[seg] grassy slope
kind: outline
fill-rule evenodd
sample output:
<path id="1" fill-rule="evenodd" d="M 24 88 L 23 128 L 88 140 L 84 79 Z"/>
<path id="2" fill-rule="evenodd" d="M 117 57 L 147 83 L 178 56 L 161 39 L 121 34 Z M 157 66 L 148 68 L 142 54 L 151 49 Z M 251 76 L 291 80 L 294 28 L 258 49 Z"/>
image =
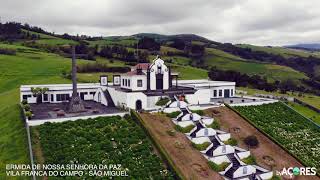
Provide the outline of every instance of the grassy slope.
<path id="1" fill-rule="evenodd" d="M 320 113 L 318 113 L 312 110 L 307 107 L 304 106 L 297 103 L 289 102 L 288 105 L 306 117 L 312 120 L 318 124 L 320 125 Z"/>
<path id="2" fill-rule="evenodd" d="M 134 44 L 138 41 L 132 38 L 123 38 L 117 39 L 107 38 L 105 39 L 93 41 L 87 41 L 90 45 L 91 46 L 100 45 L 98 46 L 112 45 L 116 45 L 131 46 L 129 47 L 134 46 Z"/>
<path id="3" fill-rule="evenodd" d="M 188 66 L 183 66 L 171 65 L 173 72 L 178 72 L 179 74 L 179 79 L 208 79 L 208 72 L 205 70 Z"/>
<path id="4" fill-rule="evenodd" d="M 65 39 L 52 36 L 40 33 L 29 31 L 30 34 L 40 35 L 40 39 L 35 41 L 40 44 L 54 45 L 58 45 L 73 44 L 77 44 L 77 42 L 72 40 Z M 23 31 L 28 32 L 27 30 L 23 30 Z"/>
<path id="5" fill-rule="evenodd" d="M 299 94 L 295 92 L 295 93 L 288 92 L 287 94 L 282 94 L 278 92 L 268 92 L 261 90 L 254 89 L 242 87 L 238 87 L 237 89 L 243 90 L 248 92 L 248 95 L 261 94 L 270 94 L 280 96 L 289 96 L 294 97 L 311 105 L 315 107 L 320 108 L 320 96 L 318 96 L 311 94 L 303 94 L 302 98 L 297 95 Z"/>
<path id="6" fill-rule="evenodd" d="M 0 44 L 0 47 L 4 47 L 8 48 L 17 49 L 18 52 L 16 56 L 0 55 L 0 179 L 4 179 L 4 165 L 8 163 L 28 163 L 29 161 L 26 139 L 26 134 L 23 122 L 20 116 L 20 110 L 18 106 L 19 98 L 19 86 L 22 84 L 37 84 L 60 83 L 69 83 L 70 81 L 60 77 L 61 70 L 70 68 L 71 61 L 56 55 L 40 52 L 37 50 L 21 46 L 13 45 Z M 80 60 L 79 63 L 84 63 L 84 60 Z"/>
<path id="7" fill-rule="evenodd" d="M 227 70 L 233 70 L 238 71 L 242 73 L 246 73 L 250 75 L 258 75 L 267 77 L 268 80 L 272 82 L 276 80 L 286 80 L 291 79 L 298 83 L 302 83 L 298 80 L 303 79 L 309 79 L 305 74 L 286 66 L 282 66 L 274 64 L 261 63 L 259 62 L 246 60 L 223 51 L 212 48 L 206 48 L 206 54 L 204 58 L 204 61 L 207 66 L 211 67 L 215 66 L 220 69 Z M 165 60 L 171 60 L 172 64 L 181 65 L 181 66 L 190 67 L 189 64 L 192 64 L 193 59 L 189 58 L 180 56 L 165 56 L 165 55 L 161 57 Z M 161 53 L 165 54 L 169 51 L 173 52 L 177 52 L 181 51 L 171 47 L 161 46 Z M 187 69 L 182 72 L 186 73 Z M 204 76 L 200 75 L 199 74 L 199 78 Z M 198 72 L 194 74 L 198 74 Z"/>
<path id="8" fill-rule="evenodd" d="M 277 55 L 281 55 L 287 58 L 296 56 L 307 57 L 311 55 L 315 56 L 320 57 L 320 54 L 315 52 L 315 53 L 310 52 L 301 50 L 297 50 L 281 47 L 273 47 L 257 46 L 245 44 L 241 44 L 236 46 L 242 47 L 246 47 L 251 49 L 254 51 L 262 51 L 273 54 Z"/>
<path id="9" fill-rule="evenodd" d="M 296 83 L 300 83 L 298 79 L 308 78 L 306 75 L 293 69 L 289 67 L 272 64 L 268 64 L 249 61 L 222 51 L 211 48 L 207 48 L 207 56 L 205 57 L 205 61 L 206 65 L 211 66 L 215 66 L 220 69 L 229 70 L 233 70 L 237 71 L 251 75 L 257 74 L 258 75 L 267 77 L 267 79 L 271 81 L 293 79 Z"/>

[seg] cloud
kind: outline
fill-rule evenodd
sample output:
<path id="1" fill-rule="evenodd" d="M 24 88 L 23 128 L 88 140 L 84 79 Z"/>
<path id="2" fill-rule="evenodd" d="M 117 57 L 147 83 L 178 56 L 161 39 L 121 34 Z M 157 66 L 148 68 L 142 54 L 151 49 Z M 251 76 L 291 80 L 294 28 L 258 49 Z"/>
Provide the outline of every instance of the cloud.
<path id="1" fill-rule="evenodd" d="M 141 0 L 66 0 L 62 1 L 50 0 L 11 0 L 9 1 L 1 0 L 0 15 L 3 21 L 11 21 L 26 22 L 32 25 L 36 25 L 57 33 L 85 34 L 94 36 L 123 35 L 128 35 L 143 32 L 149 32 L 167 34 L 190 33 L 198 34 L 213 40 L 224 42 L 243 43 L 249 43 L 261 45 L 279 45 L 295 43 L 320 42 L 320 12 L 318 9 L 320 2 L 316 0 L 301 1 L 297 0 L 196 0 L 163 0 L 159 1 Z"/>

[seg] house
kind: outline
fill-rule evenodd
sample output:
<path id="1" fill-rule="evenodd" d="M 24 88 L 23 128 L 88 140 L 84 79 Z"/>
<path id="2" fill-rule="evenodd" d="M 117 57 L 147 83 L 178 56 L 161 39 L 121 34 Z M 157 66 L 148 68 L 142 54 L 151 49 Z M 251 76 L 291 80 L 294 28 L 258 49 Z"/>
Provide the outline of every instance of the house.
<path id="1" fill-rule="evenodd" d="M 200 80 L 178 80 L 179 74 L 172 72 L 171 68 L 167 66 L 163 60 L 157 57 L 152 63 L 141 63 L 132 67 L 130 72 L 120 75 L 116 74 L 112 76 L 113 81 L 108 83 L 108 76 L 100 76 L 100 83 L 88 83 L 78 84 L 77 91 L 81 99 L 85 101 L 94 101 L 102 104 L 108 107 L 109 106 L 127 108 L 139 110 L 153 110 L 159 108 L 155 105 L 159 99 L 165 97 L 172 99 L 177 95 L 183 95 L 189 104 L 202 105 L 212 103 L 212 99 L 219 98 L 227 98 L 235 96 L 235 82 Z M 20 88 L 20 100 L 26 100 L 30 104 L 38 102 L 47 103 L 60 103 L 68 101 L 72 94 L 72 84 L 50 84 L 46 85 L 22 85 Z M 35 97 L 32 92 L 32 88 L 48 88 L 46 92 Z"/>

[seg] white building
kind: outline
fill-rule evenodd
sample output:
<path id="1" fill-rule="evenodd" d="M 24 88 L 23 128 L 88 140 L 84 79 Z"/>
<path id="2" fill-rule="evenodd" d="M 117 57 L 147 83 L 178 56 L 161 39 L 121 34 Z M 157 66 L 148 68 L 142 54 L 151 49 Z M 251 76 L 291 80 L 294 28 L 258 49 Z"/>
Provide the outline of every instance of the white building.
<path id="1" fill-rule="evenodd" d="M 131 68 L 131 71 L 125 74 L 117 75 L 113 75 L 113 82 L 109 84 L 107 76 L 100 76 L 100 83 L 90 83 L 78 84 L 78 92 L 81 99 L 99 102 L 107 106 L 114 106 L 133 109 L 137 109 L 152 110 L 157 109 L 156 103 L 160 98 L 165 97 L 173 98 L 176 95 L 184 95 L 189 104 L 210 104 L 213 98 L 233 97 L 235 93 L 235 82 L 200 80 L 178 80 L 178 74 L 172 72 L 169 66 L 168 68 L 162 59 L 157 58 L 151 63 L 141 63 Z M 20 87 L 21 101 L 24 99 L 31 103 L 41 102 L 46 103 L 59 103 L 67 101 L 72 94 L 72 84 L 52 84 L 48 85 L 23 85 Z M 48 88 L 48 91 L 37 98 L 33 96 L 31 89 L 33 87 Z"/>

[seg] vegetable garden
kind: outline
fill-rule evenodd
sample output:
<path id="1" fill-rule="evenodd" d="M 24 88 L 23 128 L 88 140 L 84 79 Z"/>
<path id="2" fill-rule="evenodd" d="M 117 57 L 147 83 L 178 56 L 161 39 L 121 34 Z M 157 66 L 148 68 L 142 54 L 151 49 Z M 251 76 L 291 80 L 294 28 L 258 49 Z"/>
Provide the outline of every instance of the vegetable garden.
<path id="1" fill-rule="evenodd" d="M 123 169 L 127 170 L 128 179 L 173 179 L 173 173 L 167 170 L 159 157 L 155 153 L 152 145 L 142 129 L 132 120 L 130 116 L 126 116 L 123 118 L 117 116 L 111 117 L 102 117 L 86 120 L 69 121 L 62 123 L 46 123 L 36 128 L 40 134 L 40 141 L 42 150 L 46 164 L 103 164 L 107 165 L 114 164 L 121 164 Z M 115 179 L 122 179 L 125 177 L 115 177 Z"/>
<path id="2" fill-rule="evenodd" d="M 252 123 L 258 128 L 267 134 L 281 145 L 288 151 L 301 161 L 304 165 L 317 168 L 319 174 L 320 164 L 320 129 L 315 125 L 282 103 L 278 102 L 279 103 L 268 104 L 257 106 L 252 106 L 234 107 L 234 109 L 240 113 L 248 119 Z"/>

